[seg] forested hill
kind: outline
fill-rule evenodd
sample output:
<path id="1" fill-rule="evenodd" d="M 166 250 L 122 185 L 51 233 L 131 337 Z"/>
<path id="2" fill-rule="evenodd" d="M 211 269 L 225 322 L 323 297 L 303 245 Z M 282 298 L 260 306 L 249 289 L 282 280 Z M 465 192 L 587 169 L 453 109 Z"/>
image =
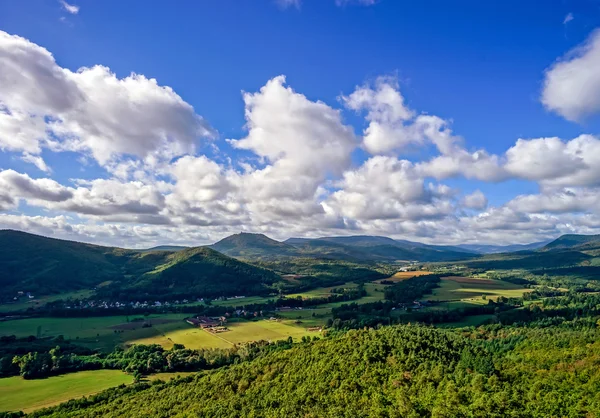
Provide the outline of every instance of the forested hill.
<path id="1" fill-rule="evenodd" d="M 137 253 L 132 251 L 49 238 L 12 230 L 0 230 L 0 290 L 3 294 L 21 291 L 27 291 L 38 294 L 56 293 L 90 288 L 104 281 L 114 279 L 122 276 L 122 267 L 126 260 Z"/>
<path id="2" fill-rule="evenodd" d="M 284 256 L 300 256 L 299 251 L 294 247 L 272 239 L 262 234 L 244 233 L 240 233 L 229 236 L 212 245 L 211 248 L 229 256 L 250 259 L 268 258 Z"/>
<path id="3" fill-rule="evenodd" d="M 250 265 L 236 259 L 224 255 L 207 247 L 197 247 L 170 253 L 156 269 L 140 276 L 125 287 L 124 293 L 139 293 L 142 298 L 144 294 L 156 298 L 160 298 L 169 293 L 174 296 L 179 292 L 181 297 L 187 297 L 191 295 L 200 295 L 212 297 L 225 296 L 267 294 L 270 290 L 269 286 L 282 278 L 270 270 Z"/>
<path id="4" fill-rule="evenodd" d="M 141 416 L 164 417 L 500 417 L 525 417 L 598 416 L 600 409 L 597 390 L 600 380 L 600 370 L 596 365 L 598 350 L 598 329 L 594 326 L 582 329 L 563 327 L 537 328 L 507 328 L 497 331 L 478 329 L 470 339 L 456 332 L 410 325 L 348 332 L 339 336 L 301 344 L 289 350 L 270 353 L 251 361 L 203 373 L 177 381 L 116 388 L 82 400 L 70 401 L 60 406 L 34 413 L 33 417 L 128 417 Z"/>
<path id="5" fill-rule="evenodd" d="M 139 251 L 93 245 L 44 237 L 11 230 L 1 230 L 0 235 L 0 297 L 9 300 L 18 292 L 29 292 L 36 296 L 90 289 L 104 283 L 111 283 L 99 290 L 102 295 L 129 299 L 133 297 L 163 297 L 183 295 L 187 297 L 250 294 L 261 294 L 268 291 L 268 286 L 280 278 L 270 270 L 249 265 L 205 247 L 198 247 L 177 251 Z"/>
<path id="6" fill-rule="evenodd" d="M 567 234 L 560 237 L 541 248 L 541 251 L 547 251 L 568 249 L 585 250 L 595 249 L 600 248 L 600 235 L 587 235 Z"/>

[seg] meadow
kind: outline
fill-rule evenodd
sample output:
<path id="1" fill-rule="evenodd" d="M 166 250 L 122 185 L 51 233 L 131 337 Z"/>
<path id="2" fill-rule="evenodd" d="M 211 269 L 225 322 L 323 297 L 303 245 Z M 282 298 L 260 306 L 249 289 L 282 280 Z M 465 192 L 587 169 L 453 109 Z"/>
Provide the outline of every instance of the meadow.
<path id="1" fill-rule="evenodd" d="M 487 299 L 496 300 L 499 296 L 508 297 L 520 297 L 526 292 L 531 291 L 519 285 L 497 280 L 452 276 L 442 278 L 440 286 L 433 291 L 432 295 L 426 297 L 427 300 L 438 301 L 458 301 L 483 304 L 487 303 Z M 459 306 L 452 306 L 453 309 Z M 483 299 L 484 295 L 486 299 Z"/>
<path id="2" fill-rule="evenodd" d="M 10 377 L 0 379 L 0 411 L 16 411 L 21 410 L 28 412 L 45 407 L 58 404 L 67 400 L 93 394 L 121 384 L 129 384 L 133 382 L 133 378 L 119 370 L 94 370 L 55 376 L 44 379 L 26 380 L 20 377 Z"/>
<path id="3" fill-rule="evenodd" d="M 118 386 L 122 384 L 129 384 L 133 383 L 133 377 L 119 370 L 95 370 L 66 374 L 42 379 L 26 380 L 20 377 L 10 377 L 0 379 L 0 411 L 16 411 L 21 410 L 27 413 L 34 410 L 58 404 L 68 400 L 91 395 L 112 387 Z M 160 379 L 165 381 L 182 376 L 193 374 L 190 372 L 180 372 L 176 373 L 159 373 L 147 377 L 148 381 Z"/>

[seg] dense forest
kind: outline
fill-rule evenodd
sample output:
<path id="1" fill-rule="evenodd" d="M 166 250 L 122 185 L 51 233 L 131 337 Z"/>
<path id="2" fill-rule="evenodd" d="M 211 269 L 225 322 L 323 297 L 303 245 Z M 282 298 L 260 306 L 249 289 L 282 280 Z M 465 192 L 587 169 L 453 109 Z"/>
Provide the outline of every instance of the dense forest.
<path id="1" fill-rule="evenodd" d="M 173 416 L 350 417 L 364 416 L 415 417 L 506 417 L 597 416 L 600 412 L 600 370 L 597 365 L 600 352 L 599 331 L 594 321 L 574 320 L 551 326 L 506 327 L 490 326 L 472 331 L 447 331 L 420 326 L 406 325 L 351 331 L 317 341 L 306 341 L 287 350 L 271 352 L 252 361 L 200 373 L 195 376 L 167 383 L 160 382 L 113 389 L 85 399 L 70 401 L 60 406 L 36 412 L 32 416 L 76 417 Z"/>

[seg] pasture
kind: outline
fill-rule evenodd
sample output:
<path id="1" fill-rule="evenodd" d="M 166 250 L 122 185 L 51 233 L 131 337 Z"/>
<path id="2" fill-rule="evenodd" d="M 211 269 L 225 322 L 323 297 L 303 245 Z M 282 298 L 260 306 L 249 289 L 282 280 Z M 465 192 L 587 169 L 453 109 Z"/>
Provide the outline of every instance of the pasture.
<path id="1" fill-rule="evenodd" d="M 352 282 L 348 282 L 336 286 L 326 287 L 320 287 L 309 290 L 302 292 L 286 295 L 286 297 L 293 298 L 301 297 L 303 299 L 318 298 L 327 297 L 332 295 L 331 290 L 336 289 L 352 289 L 356 288 L 359 284 Z"/>
<path id="2" fill-rule="evenodd" d="M 58 404 L 71 399 L 92 395 L 106 389 L 124 384 L 129 384 L 133 383 L 133 377 L 119 370 L 96 370 L 92 371 L 85 371 L 50 377 L 45 379 L 26 380 L 20 377 L 0 378 L 0 411 L 16 411 L 21 410 L 27 413 L 34 410 Z M 175 372 L 171 373 L 160 373 L 148 376 L 146 380 L 161 380 L 165 381 L 194 374 L 194 372 Z"/>
<path id="3" fill-rule="evenodd" d="M 45 379 L 26 380 L 20 377 L 0 378 L 0 411 L 16 411 L 21 410 L 27 412 L 57 404 L 71 399 L 90 395 L 121 384 L 129 384 L 133 382 L 133 377 L 118 370 L 97 370 L 93 371 L 86 371 L 50 377 Z"/>
<path id="4" fill-rule="evenodd" d="M 483 300 L 483 295 L 488 299 L 496 299 L 501 296 L 508 297 L 520 297 L 526 292 L 531 291 L 522 286 L 502 281 L 497 280 L 453 276 L 442 278 L 440 286 L 433 291 L 432 295 L 424 297 L 425 299 L 435 301 L 463 301 L 471 303 L 488 303 Z"/>

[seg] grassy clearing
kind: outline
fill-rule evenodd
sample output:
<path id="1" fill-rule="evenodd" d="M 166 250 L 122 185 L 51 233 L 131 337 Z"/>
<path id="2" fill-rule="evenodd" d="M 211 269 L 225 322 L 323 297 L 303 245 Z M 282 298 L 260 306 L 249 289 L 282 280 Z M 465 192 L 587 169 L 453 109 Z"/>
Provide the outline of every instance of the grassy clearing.
<path id="1" fill-rule="evenodd" d="M 370 303 L 385 300 L 384 291 L 387 285 L 383 285 L 378 283 L 373 282 L 371 283 L 366 283 L 365 288 L 367 295 L 363 297 L 356 300 L 351 301 L 347 301 L 337 302 L 320 305 L 319 304 L 319 308 L 326 308 L 330 309 L 333 308 L 338 307 L 344 304 L 354 303 L 361 304 Z"/>
<path id="2" fill-rule="evenodd" d="M 319 335 L 319 332 L 310 332 L 302 326 L 296 325 L 293 320 L 285 320 L 277 321 L 261 320 L 259 321 L 243 321 L 232 323 L 226 326 L 231 330 L 224 333 L 218 334 L 218 336 L 234 344 L 238 344 L 250 341 L 267 340 L 274 341 L 284 339 L 291 337 L 297 340 L 305 336 Z"/>
<path id="3" fill-rule="evenodd" d="M 18 377 L 0 378 L 0 411 L 16 411 L 20 410 L 27 412 L 57 404 L 71 399 L 93 394 L 114 386 L 132 383 L 133 378 L 119 370 L 98 370 L 94 371 L 86 371 L 51 377 L 45 379 L 27 380 Z"/>
<path id="4" fill-rule="evenodd" d="M 325 325 L 327 319 L 331 318 L 331 308 L 323 307 L 318 307 L 313 309 L 309 308 L 306 308 L 302 310 L 297 310 L 281 312 L 278 312 L 278 315 L 286 319 L 294 320 L 294 321 L 298 320 L 302 321 L 302 327 L 308 327 L 321 326 Z"/>
<path id="5" fill-rule="evenodd" d="M 530 290 L 518 285 L 497 280 L 459 277 L 447 277 L 442 279 L 439 287 L 435 289 L 432 295 L 425 297 L 429 300 L 446 301 L 467 301 L 471 303 L 488 303 L 481 298 L 485 295 L 487 299 L 496 299 L 501 296 L 508 297 L 520 297 L 526 292 Z"/>
<path id="6" fill-rule="evenodd" d="M 303 292 L 286 295 L 286 297 L 293 298 L 300 297 L 304 299 L 317 298 L 330 296 L 332 294 L 331 291 L 333 289 L 339 289 L 344 288 L 348 289 L 355 288 L 359 285 L 353 282 L 349 282 L 335 286 L 327 287 L 320 287 L 310 290 Z"/>

